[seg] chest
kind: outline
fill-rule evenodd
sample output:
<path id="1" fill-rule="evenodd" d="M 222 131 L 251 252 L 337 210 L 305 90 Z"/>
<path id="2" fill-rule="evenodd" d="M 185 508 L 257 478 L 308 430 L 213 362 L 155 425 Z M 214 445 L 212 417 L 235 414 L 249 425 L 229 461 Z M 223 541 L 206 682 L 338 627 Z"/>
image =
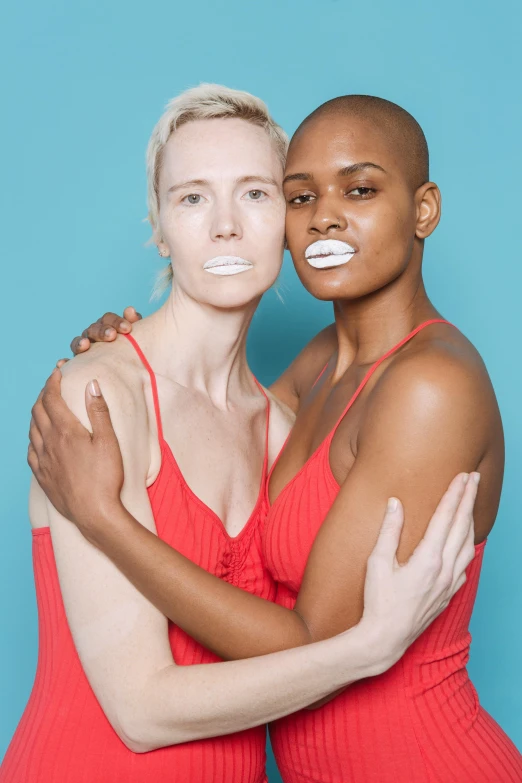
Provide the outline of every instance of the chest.
<path id="1" fill-rule="evenodd" d="M 163 414 L 163 435 L 180 478 L 190 499 L 212 513 L 221 523 L 229 536 L 236 536 L 241 532 L 256 509 L 265 477 L 267 432 L 267 401 L 260 395 L 248 401 L 239 409 L 219 410 L 189 390 L 158 384 Z M 155 475 L 158 475 L 162 456 L 158 449 L 153 458 Z"/>
<path id="2" fill-rule="evenodd" d="M 377 378 L 370 378 L 362 388 L 363 371 L 359 369 L 348 373 L 338 384 L 332 385 L 327 377 L 314 386 L 303 401 L 291 434 L 272 471 L 269 484 L 269 498 L 273 504 L 289 483 L 303 468 L 319 449 L 323 450 L 322 458 L 338 485 L 343 483 L 354 463 L 357 455 L 359 431 L 367 409 L 368 401 Z"/>

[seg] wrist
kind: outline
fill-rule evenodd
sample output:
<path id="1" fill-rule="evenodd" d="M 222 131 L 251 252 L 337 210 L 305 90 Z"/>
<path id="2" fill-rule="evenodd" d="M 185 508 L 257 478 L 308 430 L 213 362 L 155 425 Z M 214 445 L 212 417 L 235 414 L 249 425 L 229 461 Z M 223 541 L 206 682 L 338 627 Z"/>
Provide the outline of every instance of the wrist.
<path id="1" fill-rule="evenodd" d="M 126 511 L 120 499 L 101 502 L 95 513 L 90 512 L 89 516 L 77 520 L 77 525 L 84 537 L 94 546 L 102 550 L 106 547 L 113 537 L 121 535 L 121 529 L 125 523 Z"/>
<path id="2" fill-rule="evenodd" d="M 389 669 L 401 656 L 403 652 L 396 643 L 396 639 L 392 637 L 374 621 L 370 621 L 363 616 L 358 624 L 346 633 L 354 632 L 354 643 L 361 673 L 360 678 L 379 675 Z"/>

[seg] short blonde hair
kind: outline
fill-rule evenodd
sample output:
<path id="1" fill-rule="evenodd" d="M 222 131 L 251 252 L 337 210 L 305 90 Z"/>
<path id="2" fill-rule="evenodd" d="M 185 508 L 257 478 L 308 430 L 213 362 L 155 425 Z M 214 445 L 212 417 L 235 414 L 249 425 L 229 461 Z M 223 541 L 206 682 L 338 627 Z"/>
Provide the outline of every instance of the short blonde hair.
<path id="1" fill-rule="evenodd" d="M 185 91 L 168 102 L 163 114 L 154 128 L 147 147 L 146 160 L 148 199 L 148 218 L 156 239 L 159 225 L 159 177 L 165 147 L 171 135 L 182 125 L 195 120 L 226 118 L 239 118 L 263 128 L 269 135 L 284 168 L 288 146 L 288 135 L 272 118 L 265 103 L 260 99 L 247 92 L 232 89 L 221 85 L 205 83 Z M 167 288 L 173 276 L 171 263 L 159 275 L 154 288 L 153 296 L 158 296 Z"/>

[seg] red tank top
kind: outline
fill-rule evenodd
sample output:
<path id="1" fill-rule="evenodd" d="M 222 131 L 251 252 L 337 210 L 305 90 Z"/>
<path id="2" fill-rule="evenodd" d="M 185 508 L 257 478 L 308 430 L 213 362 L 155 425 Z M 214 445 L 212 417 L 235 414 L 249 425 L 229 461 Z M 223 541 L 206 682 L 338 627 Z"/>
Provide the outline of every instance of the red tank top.
<path id="1" fill-rule="evenodd" d="M 272 746 L 284 783 L 513 783 L 522 781 L 522 758 L 511 741 L 480 705 L 466 669 L 471 639 L 468 628 L 477 589 L 485 542 L 476 547 L 476 555 L 467 572 L 467 581 L 446 609 L 409 649 L 400 661 L 383 675 L 356 683 L 323 707 L 312 711 L 304 710 L 277 721 L 270 728 Z M 300 588 L 307 560 L 315 538 L 340 489 L 330 469 L 329 450 L 338 426 L 380 364 L 431 323 L 448 323 L 440 320 L 432 320 L 421 325 L 373 365 L 346 407 L 333 430 L 281 492 L 269 510 L 265 538 L 265 555 L 268 567 L 278 584 L 276 602 L 288 608 L 293 608 Z"/>
<path id="2" fill-rule="evenodd" d="M 97 702 L 84 673 L 69 630 L 61 595 L 49 528 L 33 529 L 33 557 L 39 620 L 39 651 L 36 677 L 30 698 L 0 769 L 0 783 L 163 783 L 265 783 L 265 728 L 261 726 L 235 734 L 163 748 L 144 754 L 136 754 L 128 750 L 115 733 Z M 266 441 L 261 488 L 255 508 L 242 531 L 234 539 L 229 536 L 218 516 L 190 490 L 163 435 L 155 375 L 135 340 L 127 335 L 150 374 L 162 459 L 159 475 L 148 492 L 159 536 L 171 546 L 211 573 L 265 599 L 274 600 L 275 586 L 263 563 L 261 531 L 266 515 L 265 486 L 268 454 Z M 180 665 L 211 663 L 220 659 L 169 622 L 169 636 L 174 659 Z M 270 406 L 262 387 L 258 385 L 267 400 L 266 436 L 268 432 Z"/>

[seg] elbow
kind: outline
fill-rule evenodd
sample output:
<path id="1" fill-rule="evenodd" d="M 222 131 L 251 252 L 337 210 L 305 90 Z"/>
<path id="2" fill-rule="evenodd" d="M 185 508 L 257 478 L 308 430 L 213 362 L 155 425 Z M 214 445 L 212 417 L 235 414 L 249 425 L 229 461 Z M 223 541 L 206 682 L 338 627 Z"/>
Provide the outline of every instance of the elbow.
<path id="1" fill-rule="evenodd" d="M 121 741 L 130 752 L 137 754 L 147 753 L 167 745 L 175 745 L 184 741 L 179 731 L 179 737 L 172 724 L 169 728 L 168 739 L 160 726 L 155 723 L 153 716 L 145 709 L 135 706 L 131 709 L 123 709 L 119 712 L 117 720 L 111 721 L 113 728 Z"/>
<path id="2" fill-rule="evenodd" d="M 157 748 L 151 741 L 150 730 L 146 731 L 144 726 L 140 720 L 139 715 L 122 713 L 118 717 L 118 721 L 111 721 L 113 728 L 121 741 L 129 751 L 138 754 L 149 752 Z"/>

